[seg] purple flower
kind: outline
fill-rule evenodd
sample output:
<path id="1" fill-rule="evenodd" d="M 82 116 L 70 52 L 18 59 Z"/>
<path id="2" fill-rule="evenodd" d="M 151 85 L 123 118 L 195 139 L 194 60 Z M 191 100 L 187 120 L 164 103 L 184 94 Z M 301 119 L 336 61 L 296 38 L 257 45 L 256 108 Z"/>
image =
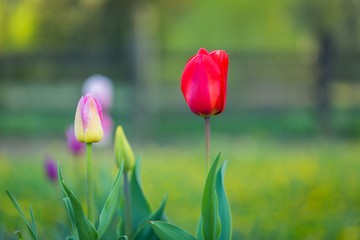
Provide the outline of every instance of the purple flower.
<path id="1" fill-rule="evenodd" d="M 44 165 L 45 169 L 45 172 L 48 179 L 53 182 L 57 181 L 58 176 L 57 167 L 57 166 L 54 160 L 49 156 L 48 155 L 45 159 Z"/>
<path id="2" fill-rule="evenodd" d="M 78 141 L 75 135 L 74 128 L 75 127 L 71 126 L 66 130 L 66 140 L 68 148 L 72 154 L 77 155 L 83 153 L 85 149 L 85 144 Z"/>

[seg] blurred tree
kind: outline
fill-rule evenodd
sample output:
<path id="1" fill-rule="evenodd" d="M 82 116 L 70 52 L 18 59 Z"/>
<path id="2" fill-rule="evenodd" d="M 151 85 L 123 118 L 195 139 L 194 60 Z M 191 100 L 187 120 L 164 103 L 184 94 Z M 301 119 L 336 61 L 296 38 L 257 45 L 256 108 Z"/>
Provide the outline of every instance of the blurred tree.
<path id="1" fill-rule="evenodd" d="M 151 124 L 154 108 L 151 104 L 154 102 L 152 100 L 158 97 L 156 90 L 153 86 L 157 84 L 160 77 L 159 74 L 159 48 L 160 44 L 158 39 L 159 33 L 158 5 L 156 1 L 139 0 L 133 2 L 132 6 L 129 9 L 130 15 L 129 42 L 128 46 L 131 51 L 130 59 L 132 70 L 132 85 L 136 94 L 132 95 L 134 105 L 132 113 L 133 114 L 136 132 L 135 133 L 139 141 L 148 134 L 150 129 L 147 127 Z"/>
<path id="2" fill-rule="evenodd" d="M 263 51 L 292 51 L 296 44 L 296 39 L 299 33 L 294 25 L 293 17 L 289 12 L 292 2 L 291 0 L 272 0 L 260 2 L 249 0 L 226 0 L 222 1 L 212 0 L 186 1 L 164 0 L 160 0 L 161 13 L 162 35 L 165 48 L 172 49 L 190 51 L 196 51 L 200 46 L 211 49 L 223 48 L 229 50 L 238 50 L 258 52 Z"/>
<path id="3" fill-rule="evenodd" d="M 47 79 L 66 78 L 72 78 L 81 76 L 80 80 L 96 71 L 100 72 L 104 69 L 111 69 L 103 74 L 115 73 L 116 78 L 130 79 L 130 62 L 125 60 L 131 52 L 128 48 L 131 16 L 129 9 L 133 3 L 127 0 L 61 0 L 57 1 L 35 0 L 0 0 L 0 49 L 3 59 L 2 73 L 9 78 L 20 80 L 29 76 L 33 82 L 36 78 L 40 79 L 42 75 Z M 118 64 L 116 70 L 114 64 Z"/>
<path id="4" fill-rule="evenodd" d="M 331 103 L 330 88 L 331 81 L 334 80 L 335 72 L 334 70 L 335 64 L 339 64 L 339 55 L 344 54 L 348 58 L 359 51 L 360 27 L 360 0 L 301 0 L 299 3 L 300 16 L 303 22 L 305 23 L 317 45 L 318 51 L 317 61 L 315 66 L 316 72 L 316 79 L 314 87 L 314 96 L 316 104 L 316 112 L 319 125 L 319 130 L 324 133 L 331 131 L 329 119 L 330 103 Z M 347 59 L 343 59 L 348 63 Z"/>
<path id="5" fill-rule="evenodd" d="M 20 79 L 32 75 L 36 78 L 37 69 L 46 79 L 67 78 L 64 74 L 83 77 L 88 69 L 96 69 L 96 58 L 106 62 L 107 66 L 115 62 L 119 65 L 117 77 L 132 79 L 137 73 L 134 66 L 136 58 L 134 32 L 136 14 L 144 9 L 152 9 L 150 14 L 143 11 L 144 17 L 152 15 L 152 20 L 156 16 L 155 24 L 144 21 L 144 28 L 153 36 L 148 39 L 156 37 L 158 52 L 175 51 L 177 55 L 183 51 L 185 56 L 201 47 L 212 49 L 219 48 L 235 51 L 239 49 L 256 51 L 288 51 L 296 46 L 297 30 L 293 25 L 292 16 L 287 13 L 291 0 L 272 0 L 262 4 L 249 0 L 227 0 L 219 2 L 215 0 L 186 1 L 164 0 L 139 0 L 135 1 L 127 0 L 59 0 L 55 1 L 39 0 L 0 0 L 0 52 L 12 54 L 21 50 L 19 55 L 7 57 L 8 68 L 2 68 L 0 59 L 0 76 L 13 76 Z M 20 49 L 12 44 L 18 42 L 27 42 L 26 48 Z M 17 17 L 20 21 L 22 28 L 15 27 L 15 22 L 9 20 Z M 31 66 L 12 68 L 17 64 L 27 65 L 28 59 L 32 59 Z M 15 39 L 10 40 L 9 33 L 10 29 L 18 34 L 13 34 Z M 87 69 L 81 65 L 91 61 L 92 66 Z M 25 9 L 26 14 L 16 14 L 17 9 Z M 174 73 L 174 66 L 168 71 Z M 170 79 L 179 80 L 172 75 Z M 156 29 L 154 33 L 150 33 L 151 29 Z M 65 64 L 67 69 L 61 69 Z M 30 56 L 24 56 L 30 52 Z M 119 56 L 123 59 L 121 63 Z"/>
<path id="6" fill-rule="evenodd" d="M 36 24 L 38 19 L 38 15 L 35 2 L 31 0 L 16 1 L 2 0 L 0 3 L 0 50 L 3 51 L 6 49 L 24 49 L 30 47 L 34 42 L 34 37 L 36 34 Z"/>
<path id="7" fill-rule="evenodd" d="M 38 42 L 41 47 L 48 47 L 52 49 L 64 48 L 73 50 L 77 49 L 81 51 L 90 51 L 103 50 L 112 51 L 124 48 L 124 37 L 129 24 L 129 14 L 127 10 L 131 4 L 129 1 L 103 0 L 62 0 L 60 1 L 42 1 L 39 10 L 42 14 L 41 21 L 39 25 Z"/>

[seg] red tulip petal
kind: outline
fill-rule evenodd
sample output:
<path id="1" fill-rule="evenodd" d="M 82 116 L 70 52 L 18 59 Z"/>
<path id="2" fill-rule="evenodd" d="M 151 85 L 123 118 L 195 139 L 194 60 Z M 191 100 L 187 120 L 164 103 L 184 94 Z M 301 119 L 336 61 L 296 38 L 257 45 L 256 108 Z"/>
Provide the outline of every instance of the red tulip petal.
<path id="1" fill-rule="evenodd" d="M 202 54 L 209 55 L 209 53 L 206 49 L 202 48 L 200 48 L 197 54 L 198 55 Z"/>
<path id="2" fill-rule="evenodd" d="M 213 59 L 218 65 L 223 75 L 223 79 L 227 79 L 228 67 L 228 54 L 223 50 L 215 50 L 211 52 L 210 55 Z"/>
<path id="3" fill-rule="evenodd" d="M 222 76 L 221 72 L 218 66 L 211 57 L 205 49 L 200 49 L 197 55 L 190 60 L 185 67 L 182 77 L 181 84 L 182 91 L 184 95 L 185 99 L 189 106 L 191 110 L 196 114 L 204 116 L 210 116 L 213 112 L 214 108 L 216 105 L 220 96 L 220 92 L 222 88 L 222 84 L 220 80 Z"/>
<path id="4" fill-rule="evenodd" d="M 221 83 L 222 87 L 220 92 L 220 96 L 216 104 L 214 111 L 214 115 L 221 113 L 225 107 L 226 103 L 227 82 L 228 68 L 228 56 L 226 52 L 222 50 L 215 50 L 210 53 L 210 55 L 213 59 L 218 65 L 220 69 L 221 73 Z"/>

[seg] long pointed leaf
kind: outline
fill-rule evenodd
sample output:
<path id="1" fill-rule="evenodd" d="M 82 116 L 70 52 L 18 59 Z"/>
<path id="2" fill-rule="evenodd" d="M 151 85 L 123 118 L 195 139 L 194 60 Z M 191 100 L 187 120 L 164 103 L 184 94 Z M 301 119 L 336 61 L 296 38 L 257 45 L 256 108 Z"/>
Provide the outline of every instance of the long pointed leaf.
<path id="1" fill-rule="evenodd" d="M 162 220 L 160 221 L 165 221 L 166 219 L 164 211 L 167 200 L 167 196 L 165 196 L 159 208 L 152 214 L 145 219 L 143 221 L 138 227 L 132 237 L 133 240 L 141 240 L 145 239 L 147 240 L 158 239 L 150 225 L 150 221 L 157 221 Z"/>
<path id="2" fill-rule="evenodd" d="M 159 221 L 150 222 L 153 229 L 157 235 L 160 239 L 161 240 L 197 240 L 191 234 L 175 225 L 165 222 Z"/>
<path id="3" fill-rule="evenodd" d="M 200 215 L 200 218 L 199 218 L 196 230 L 196 234 L 195 235 L 197 240 L 204 240 L 203 234 L 202 231 L 203 226 L 202 225 L 202 220 Z"/>
<path id="4" fill-rule="evenodd" d="M 121 190 L 121 177 L 123 169 L 123 165 L 122 165 L 118 172 L 118 173 L 108 197 L 104 205 L 100 215 L 98 230 L 99 239 L 105 234 L 108 229 L 110 225 L 116 209 L 119 203 L 119 198 Z"/>
<path id="5" fill-rule="evenodd" d="M 35 235 L 36 237 L 37 235 L 37 231 L 35 221 L 34 215 L 31 205 L 30 207 L 31 222 L 32 229 Z"/>
<path id="6" fill-rule="evenodd" d="M 59 182 L 64 194 L 68 197 L 71 203 L 73 210 L 75 218 L 75 224 L 77 228 L 79 236 L 79 239 L 94 240 L 98 239 L 98 236 L 96 231 L 93 225 L 84 214 L 82 207 L 78 199 L 65 183 L 63 179 L 62 178 L 62 172 L 60 164 L 58 164 Z"/>
<path id="7" fill-rule="evenodd" d="M 207 177 L 204 189 L 202 200 L 202 207 L 201 214 L 203 229 L 203 233 L 204 239 L 209 240 L 217 240 L 220 234 L 221 228 L 218 209 L 218 202 L 217 195 L 215 189 L 215 184 L 217 167 L 220 157 L 219 153 L 212 165 Z"/>
<path id="8" fill-rule="evenodd" d="M 68 196 L 67 195 L 62 183 L 63 179 L 63 176 L 61 166 L 59 160 L 58 162 L 57 168 L 58 172 L 58 181 L 61 189 L 64 194 L 64 195 Z"/>
<path id="9" fill-rule="evenodd" d="M 6 188 L 6 192 L 8 196 L 12 202 L 14 206 L 18 211 L 20 214 L 23 220 L 26 224 L 31 237 L 33 240 L 37 240 L 38 239 L 36 234 L 32 228 L 32 227 L 29 223 L 24 213 L 18 203 L 14 195 L 7 189 Z"/>
<path id="10" fill-rule="evenodd" d="M 218 170 L 216 178 L 216 186 L 215 186 L 217 194 L 219 206 L 219 213 L 221 224 L 221 231 L 220 235 L 219 240 L 229 240 L 231 239 L 232 227 L 231 216 L 231 212 L 229 202 L 225 191 L 224 182 L 224 176 L 226 168 L 226 162 L 224 162 L 219 170 Z"/>
<path id="11" fill-rule="evenodd" d="M 76 226 L 76 220 L 73 208 L 72 207 L 71 202 L 69 198 L 70 197 L 65 197 L 63 200 L 67 209 L 68 213 L 70 217 L 70 219 L 74 234 L 76 237 L 77 240 L 79 238 L 78 233 Z"/>
<path id="12" fill-rule="evenodd" d="M 137 227 L 145 218 L 151 214 L 151 209 L 149 204 L 142 189 L 141 179 L 140 172 L 140 159 L 138 159 L 135 164 L 135 166 L 134 170 L 132 174 L 130 185 L 131 197 L 131 207 L 132 219 L 132 223 L 133 233 Z"/>
<path id="13" fill-rule="evenodd" d="M 96 231 L 92 223 L 86 218 L 81 205 L 79 201 L 72 191 L 70 190 L 66 184 L 62 181 L 63 186 L 69 198 L 74 211 L 76 225 L 78 230 L 79 237 L 81 240 L 83 239 L 90 240 L 94 240 L 98 239 L 98 236 Z"/>

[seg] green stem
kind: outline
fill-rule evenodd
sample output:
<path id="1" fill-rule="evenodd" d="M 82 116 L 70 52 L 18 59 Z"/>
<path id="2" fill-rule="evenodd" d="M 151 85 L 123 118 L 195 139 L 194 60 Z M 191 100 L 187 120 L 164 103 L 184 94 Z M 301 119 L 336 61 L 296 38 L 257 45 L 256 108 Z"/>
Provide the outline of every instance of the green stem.
<path id="1" fill-rule="evenodd" d="M 210 117 L 204 117 L 205 123 L 205 180 L 211 163 L 210 162 Z"/>
<path id="2" fill-rule="evenodd" d="M 129 238 L 127 239 L 131 239 L 132 226 L 131 209 L 131 195 L 129 186 L 128 175 L 126 171 L 125 170 L 123 174 L 124 180 L 124 188 L 125 206 L 125 210 L 124 208 L 125 214 L 125 235 Z"/>
<path id="3" fill-rule="evenodd" d="M 94 188 L 93 175 L 92 156 L 92 143 L 87 143 L 86 146 L 87 167 L 87 208 L 88 218 L 90 221 L 90 222 L 94 223 L 94 194 L 93 190 Z"/>

